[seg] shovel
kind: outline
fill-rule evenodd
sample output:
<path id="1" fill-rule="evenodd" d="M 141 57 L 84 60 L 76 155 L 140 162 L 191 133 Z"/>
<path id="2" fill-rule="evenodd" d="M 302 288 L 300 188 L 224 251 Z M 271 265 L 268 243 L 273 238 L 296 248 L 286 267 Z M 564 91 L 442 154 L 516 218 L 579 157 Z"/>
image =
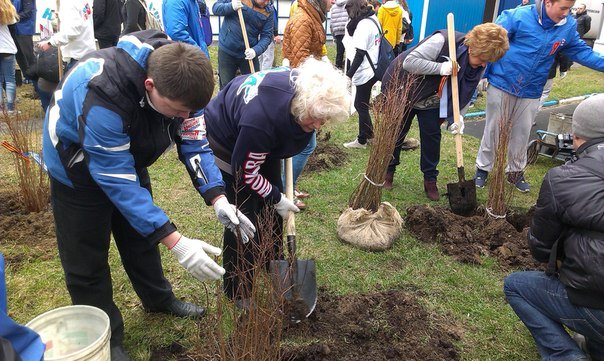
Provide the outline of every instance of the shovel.
<path id="1" fill-rule="evenodd" d="M 316 306 L 317 300 L 316 267 L 314 260 L 298 260 L 296 254 L 296 246 L 295 217 L 293 212 L 289 212 L 287 223 L 287 245 L 289 256 L 289 260 L 277 260 L 271 261 L 270 267 L 276 289 L 285 299 L 289 315 L 292 321 L 296 323 L 312 314 Z M 293 200 L 293 182 L 292 159 L 288 158 L 285 163 L 286 173 L 286 195 L 288 199 Z"/>
<path id="2" fill-rule="evenodd" d="M 242 10 L 240 7 L 237 11 L 243 38 L 245 47 L 246 50 L 250 48 L 244 19 L 243 15 Z M 251 73 L 255 73 L 254 65 L 253 63 L 253 59 L 248 59 L 250 70 Z"/>
<path id="3" fill-rule="evenodd" d="M 447 183 L 447 189 L 450 207 L 453 213 L 461 215 L 469 215 L 473 213 L 477 206 L 475 180 L 465 180 L 465 173 L 463 161 L 462 142 L 461 134 L 458 132 L 455 136 L 457 166 L 457 170 L 459 179 L 459 183 Z M 449 55 L 453 63 L 451 79 L 452 101 L 454 122 L 459 126 L 460 112 L 458 82 L 457 77 L 458 67 L 457 62 L 454 23 L 454 15 L 450 12 L 447 16 L 447 23 L 449 50 Z"/>

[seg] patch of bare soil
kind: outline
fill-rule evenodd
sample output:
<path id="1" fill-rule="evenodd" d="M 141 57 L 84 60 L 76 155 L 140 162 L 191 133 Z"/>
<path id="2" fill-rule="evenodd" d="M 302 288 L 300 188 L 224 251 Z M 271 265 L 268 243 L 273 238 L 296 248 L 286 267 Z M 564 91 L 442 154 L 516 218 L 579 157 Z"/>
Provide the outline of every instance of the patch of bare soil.
<path id="1" fill-rule="evenodd" d="M 377 360 L 458 360 L 460 355 L 452 343 L 461 337 L 453 325 L 448 325 L 446 321 L 426 311 L 417 301 L 411 292 L 400 290 L 389 291 L 358 295 L 334 296 L 320 291 L 317 307 L 311 318 L 289 328 L 285 332 L 285 338 L 294 340 L 302 346 L 287 346 L 283 348 L 282 361 Z"/>
<path id="2" fill-rule="evenodd" d="M 437 242 L 444 253 L 453 257 L 460 262 L 476 264 L 482 264 L 482 257 L 487 256 L 496 258 L 500 267 L 505 271 L 530 269 L 535 270 L 543 270 L 544 266 L 535 261 L 529 251 L 527 241 L 527 234 L 533 210 L 526 213 L 510 213 L 506 219 L 494 219 L 485 214 L 484 210 L 478 210 L 474 216 L 466 217 L 457 215 L 445 208 L 426 205 L 416 205 L 408 208 L 405 220 L 405 225 L 416 238 L 424 242 Z"/>
<path id="3" fill-rule="evenodd" d="M 26 213 L 16 189 L 4 187 L 0 190 L 0 247 L 3 251 L 7 264 L 17 268 L 24 262 L 34 259 L 50 259 L 57 254 L 57 250 L 54 226 L 54 219 L 50 210 L 36 213 Z M 11 247 L 17 245 L 26 246 L 21 248 L 19 252 L 11 252 Z M 23 252 L 24 247 L 27 251 Z"/>
<path id="4" fill-rule="evenodd" d="M 330 170 L 342 165 L 347 161 L 348 157 L 347 153 L 342 149 L 330 141 L 331 137 L 331 132 L 323 132 L 319 131 L 317 135 L 317 146 L 315 150 L 309 158 L 304 171 L 310 172 L 326 170 Z"/>

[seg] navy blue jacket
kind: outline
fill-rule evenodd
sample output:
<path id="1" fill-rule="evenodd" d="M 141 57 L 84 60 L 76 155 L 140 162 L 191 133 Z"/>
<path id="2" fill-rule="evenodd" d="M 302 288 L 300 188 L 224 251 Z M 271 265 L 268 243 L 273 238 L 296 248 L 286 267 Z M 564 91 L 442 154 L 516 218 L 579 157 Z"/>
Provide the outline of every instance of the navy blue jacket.
<path id="1" fill-rule="evenodd" d="M 252 0 L 243 0 L 243 6 L 242 11 L 244 19 L 249 43 L 251 48 L 255 51 L 257 55 L 263 54 L 273 40 L 273 28 L 274 24 L 273 13 L 275 10 L 270 3 L 263 9 L 255 6 Z M 223 22 L 219 32 L 219 46 L 221 50 L 236 58 L 244 59 L 245 47 L 238 15 L 233 9 L 231 0 L 217 0 L 214 4 L 212 8 L 214 15 L 224 16 Z"/>
<path id="2" fill-rule="evenodd" d="M 255 194 L 271 203 L 280 201 L 280 177 L 276 179 L 267 179 L 262 173 L 267 164 L 279 166 L 279 161 L 297 154 L 305 148 L 313 134 L 303 130 L 290 112 L 292 99 L 296 91 L 290 77 L 296 72 L 284 67 L 267 70 L 237 77 L 227 84 L 216 97 L 212 99 L 205 109 L 205 116 L 208 138 L 216 156 L 230 165 L 230 169 L 222 169 L 231 174 L 240 176 L 240 183 L 250 188 Z"/>
<path id="3" fill-rule="evenodd" d="M 36 32 L 35 26 L 36 20 L 36 5 L 35 0 L 12 0 L 12 2 L 15 7 L 19 17 L 19 22 L 15 26 L 17 36 L 18 35 L 34 35 Z"/>
<path id="4" fill-rule="evenodd" d="M 203 123 L 179 118 L 168 118 L 152 109 L 148 101 L 144 86 L 148 56 L 157 48 L 171 42 L 166 35 L 155 30 L 147 30 L 130 34 L 121 38 L 117 46 L 93 52 L 83 57 L 59 84 L 45 117 L 43 137 L 44 158 L 50 175 L 58 181 L 70 187 L 83 189 L 100 187 L 134 228 L 152 242 L 157 242 L 175 230 L 165 213 L 154 204 L 150 193 L 141 186 L 141 180 L 146 173 L 146 168 L 154 162 L 175 142 L 180 160 L 185 164 L 194 186 L 204 198 L 207 204 L 218 195 L 224 194 L 224 184 L 219 170 L 214 164 L 212 152 L 205 137 Z"/>

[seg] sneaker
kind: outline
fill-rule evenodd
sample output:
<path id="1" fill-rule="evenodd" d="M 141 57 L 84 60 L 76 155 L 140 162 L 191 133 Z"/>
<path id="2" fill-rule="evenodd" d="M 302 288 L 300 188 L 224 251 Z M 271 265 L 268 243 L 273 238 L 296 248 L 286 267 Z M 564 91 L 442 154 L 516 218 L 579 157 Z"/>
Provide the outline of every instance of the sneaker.
<path id="1" fill-rule="evenodd" d="M 530 184 L 526 181 L 524 177 L 523 172 L 511 172 L 507 174 L 507 181 L 511 184 L 513 184 L 516 188 L 517 189 L 522 192 L 529 192 L 530 190 Z"/>
<path id="2" fill-rule="evenodd" d="M 435 201 L 439 201 L 440 197 L 437 186 L 437 181 L 435 180 L 424 180 L 424 189 L 427 196 L 430 200 Z"/>
<path id="3" fill-rule="evenodd" d="M 488 172 L 478 168 L 476 169 L 475 180 L 475 184 L 477 188 L 484 188 L 485 185 L 487 180 L 488 174 Z"/>
<path id="4" fill-rule="evenodd" d="M 359 143 L 358 139 L 354 139 L 356 140 L 346 143 L 345 143 L 342 145 L 346 148 L 353 149 L 366 149 L 367 145 L 368 144 L 363 144 Z"/>
<path id="5" fill-rule="evenodd" d="M 306 204 L 304 202 L 297 198 L 294 198 L 294 203 L 301 211 L 305 209 L 306 209 Z"/>
<path id="6" fill-rule="evenodd" d="M 408 138 L 404 140 L 401 147 L 401 150 L 412 150 L 418 148 L 419 146 L 420 145 L 418 140 L 414 138 Z"/>
<path id="7" fill-rule="evenodd" d="M 297 190 L 299 189 L 294 189 L 294 196 L 301 199 L 310 197 L 310 194 L 306 192 L 302 191 Z"/>

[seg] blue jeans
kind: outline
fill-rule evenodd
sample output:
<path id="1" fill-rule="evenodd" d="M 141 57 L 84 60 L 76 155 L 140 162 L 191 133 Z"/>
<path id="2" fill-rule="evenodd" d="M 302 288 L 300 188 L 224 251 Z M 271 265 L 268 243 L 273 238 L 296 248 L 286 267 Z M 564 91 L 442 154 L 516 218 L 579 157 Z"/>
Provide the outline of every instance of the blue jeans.
<path id="1" fill-rule="evenodd" d="M 604 310 L 575 306 L 569 301 L 565 287 L 556 277 L 547 275 L 542 272 L 530 271 L 513 273 L 504 279 L 504 292 L 510 305 L 521 320 L 531 332 L 543 360 L 564 360 L 568 361 L 585 359 L 585 354 L 566 331 L 564 326 L 585 336 L 587 343 L 587 348 L 593 360 L 604 360 Z"/>
<path id="2" fill-rule="evenodd" d="M 0 102 L 3 98 L 1 83 L 5 83 L 6 87 L 6 107 L 8 111 L 13 111 L 15 107 L 16 90 L 15 67 L 15 63 L 16 59 L 14 54 L 2 54 L 0 57 Z"/>
<path id="3" fill-rule="evenodd" d="M 316 132 L 313 132 L 312 136 L 309 141 L 306 147 L 299 153 L 292 157 L 293 178 L 293 182 L 294 188 L 296 187 L 298 178 L 305 166 L 310 156 L 314 151 L 316 147 Z M 282 174 L 282 182 L 285 187 L 286 184 L 285 175 L 285 171 L 283 169 Z"/>

